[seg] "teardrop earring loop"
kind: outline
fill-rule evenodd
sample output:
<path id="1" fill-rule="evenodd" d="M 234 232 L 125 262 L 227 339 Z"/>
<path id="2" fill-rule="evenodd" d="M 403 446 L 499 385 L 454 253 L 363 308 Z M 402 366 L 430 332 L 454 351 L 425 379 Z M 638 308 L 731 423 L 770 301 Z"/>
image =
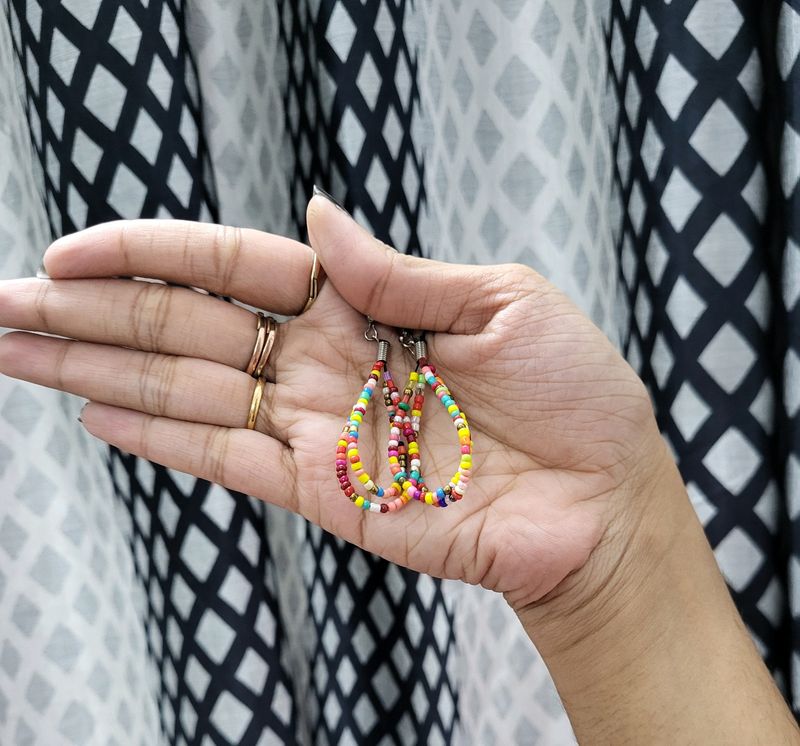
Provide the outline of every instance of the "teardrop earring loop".
<path id="1" fill-rule="evenodd" d="M 402 485 L 402 495 L 437 507 L 446 507 L 450 504 L 462 499 L 471 477 L 472 463 L 472 445 L 471 434 L 466 416 L 460 409 L 447 386 L 428 359 L 427 346 L 423 332 L 416 336 L 409 330 L 403 330 L 399 336 L 400 344 L 411 352 L 416 360 L 416 368 L 409 380 L 414 383 L 415 403 L 420 402 L 403 421 L 409 423 L 404 432 L 418 434 L 421 427 L 421 409 L 424 387 L 427 383 L 445 408 L 452 421 L 458 435 L 460 454 L 459 466 L 452 478 L 446 485 L 434 490 L 426 486 L 421 475 L 417 437 L 412 446 L 409 441 L 409 455 L 411 459 L 411 470 L 406 481 Z M 399 411 L 410 411 L 403 407 L 401 402 L 398 406 Z M 404 402 L 408 405 L 408 399 L 404 398 Z"/>
<path id="2" fill-rule="evenodd" d="M 391 424 L 395 416 L 399 396 L 388 368 L 389 342 L 380 337 L 373 320 L 367 316 L 368 327 L 364 333 L 365 340 L 377 342 L 378 348 L 377 359 L 355 405 L 345 423 L 337 443 L 335 465 L 340 488 L 355 505 L 363 510 L 379 513 L 395 512 L 403 508 L 412 498 L 404 495 L 398 479 L 394 478 L 391 486 L 385 489 L 379 486 L 364 468 L 358 449 L 359 430 L 371 398 L 382 377 L 382 391 Z M 401 472 L 406 451 L 401 440 L 393 436 L 391 429 L 388 445 L 388 456 L 392 473 Z M 347 468 L 351 470 L 368 495 L 359 494 L 350 479 Z M 381 498 L 389 498 L 384 502 L 377 502 Z"/>

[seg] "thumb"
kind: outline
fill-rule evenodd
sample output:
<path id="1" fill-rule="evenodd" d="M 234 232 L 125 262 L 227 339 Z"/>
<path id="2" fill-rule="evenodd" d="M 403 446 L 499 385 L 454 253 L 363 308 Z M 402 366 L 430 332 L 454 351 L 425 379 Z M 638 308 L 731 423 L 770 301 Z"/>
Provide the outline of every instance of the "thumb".
<path id="1" fill-rule="evenodd" d="M 508 277 L 511 265 L 488 267 L 452 264 L 403 255 L 376 239 L 326 194 L 316 187 L 307 208 L 307 222 L 310 244 L 319 256 L 328 278 L 347 302 L 358 311 L 390 326 L 465 334 L 478 333 L 497 311 L 519 295 L 519 281 Z"/>

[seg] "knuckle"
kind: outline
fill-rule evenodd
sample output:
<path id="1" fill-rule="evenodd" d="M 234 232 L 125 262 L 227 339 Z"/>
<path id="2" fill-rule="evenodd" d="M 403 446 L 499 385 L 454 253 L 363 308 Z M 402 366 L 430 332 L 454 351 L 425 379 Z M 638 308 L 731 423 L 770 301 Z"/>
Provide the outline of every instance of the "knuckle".
<path id="1" fill-rule="evenodd" d="M 242 228 L 220 225 L 215 232 L 212 247 L 213 254 L 212 263 L 216 275 L 219 279 L 221 292 L 226 293 L 231 284 L 233 276 L 238 264 L 242 246 Z"/>
<path id="2" fill-rule="evenodd" d="M 51 326 L 49 320 L 48 308 L 47 306 L 49 293 L 52 287 L 52 283 L 46 280 L 39 283 L 34 298 L 34 312 L 43 332 L 51 332 Z"/>

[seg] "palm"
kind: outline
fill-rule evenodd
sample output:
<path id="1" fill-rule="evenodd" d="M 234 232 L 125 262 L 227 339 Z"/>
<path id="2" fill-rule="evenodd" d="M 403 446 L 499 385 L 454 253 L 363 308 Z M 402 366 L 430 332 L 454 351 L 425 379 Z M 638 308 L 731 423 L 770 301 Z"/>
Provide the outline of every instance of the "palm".
<path id="1" fill-rule="evenodd" d="M 328 282 L 311 312 L 290 322 L 277 358 L 274 423 L 285 430 L 295 467 L 297 510 L 333 533 L 405 566 L 441 577 L 460 579 L 506 593 L 520 603 L 544 595 L 571 571 L 581 565 L 602 534 L 606 499 L 622 481 L 618 466 L 632 450 L 637 426 L 649 411 L 640 384 L 600 333 L 568 303 L 553 317 L 555 299 L 521 295 L 499 310 L 478 335 L 431 334 L 428 339 L 431 356 L 469 418 L 474 436 L 476 472 L 465 500 L 445 510 L 413 503 L 389 519 L 366 514 L 350 505 L 338 488 L 332 465 L 335 440 L 374 359 L 375 345 L 364 340 L 365 321 Z M 421 444 L 425 477 L 430 484 L 447 482 L 458 456 L 453 428 L 434 397 L 429 397 L 423 417 Z M 365 465 L 385 484 L 389 480 L 385 460 L 386 423 L 382 404 L 377 396 L 361 442 Z M 413 363 L 410 357 L 394 350 L 389 364 L 401 381 Z M 559 330 L 548 340 L 547 328 Z M 609 391 L 606 381 L 619 382 Z"/>
<path id="2" fill-rule="evenodd" d="M 48 269 L 62 279 L 53 286 L 27 281 L 0 289 L 0 325 L 70 337 L 75 341 L 31 335 L 7 335 L 0 346 L 0 370 L 14 376 L 76 393 L 94 402 L 84 412 L 84 425 L 96 436 L 127 451 L 259 497 L 298 512 L 337 535 L 405 566 L 440 577 L 457 578 L 503 592 L 514 606 L 536 601 L 583 565 L 626 498 L 622 492 L 643 451 L 642 434 L 653 432 L 652 413 L 642 384 L 596 328 L 566 298 L 528 269 L 511 266 L 480 268 L 412 260 L 380 248 L 370 236 L 317 197 L 309 210 L 310 239 L 329 275 L 314 306 L 279 329 L 258 432 L 242 429 L 241 416 L 252 396 L 253 380 L 243 371 L 252 345 L 253 317 L 249 311 L 184 290 L 127 281 L 80 279 L 131 276 L 157 277 L 180 285 L 202 287 L 278 313 L 291 313 L 307 286 L 309 248 L 281 237 L 194 224 L 151 221 L 100 226 L 48 250 Z M 412 502 L 399 512 L 381 516 L 357 510 L 339 491 L 333 465 L 335 441 L 376 357 L 375 344 L 364 340 L 365 313 L 389 325 L 428 328 L 428 353 L 470 421 L 474 445 L 473 477 L 465 499 L 444 510 Z M 423 471 L 427 484 L 441 484 L 450 478 L 459 451 L 451 422 L 433 396 L 428 396 L 420 434 Z M 386 418 L 378 400 L 366 417 L 361 450 L 364 463 L 379 483 L 388 484 L 385 463 Z M 403 381 L 412 362 L 395 343 L 389 363 L 398 382 Z"/>

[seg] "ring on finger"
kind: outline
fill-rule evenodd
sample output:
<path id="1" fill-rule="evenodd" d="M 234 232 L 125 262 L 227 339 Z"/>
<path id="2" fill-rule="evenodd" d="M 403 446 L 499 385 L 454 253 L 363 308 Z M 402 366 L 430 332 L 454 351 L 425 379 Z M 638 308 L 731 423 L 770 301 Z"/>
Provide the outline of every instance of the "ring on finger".
<path id="1" fill-rule="evenodd" d="M 315 252 L 312 251 L 312 264 L 309 281 L 309 294 L 306 302 L 300 313 L 305 313 L 312 306 L 318 295 L 319 287 L 320 266 L 318 256 Z"/>
<path id="2" fill-rule="evenodd" d="M 257 312 L 257 331 L 256 340 L 252 354 L 246 370 L 247 374 L 257 378 L 262 376 L 267 364 L 271 352 L 274 345 L 277 328 L 277 322 L 271 317 L 267 316 L 261 312 Z"/>
<path id="3" fill-rule="evenodd" d="M 257 377 L 256 382 L 247 419 L 246 428 L 252 430 L 255 428 L 256 423 L 263 396 L 266 380 L 264 377 Z"/>

